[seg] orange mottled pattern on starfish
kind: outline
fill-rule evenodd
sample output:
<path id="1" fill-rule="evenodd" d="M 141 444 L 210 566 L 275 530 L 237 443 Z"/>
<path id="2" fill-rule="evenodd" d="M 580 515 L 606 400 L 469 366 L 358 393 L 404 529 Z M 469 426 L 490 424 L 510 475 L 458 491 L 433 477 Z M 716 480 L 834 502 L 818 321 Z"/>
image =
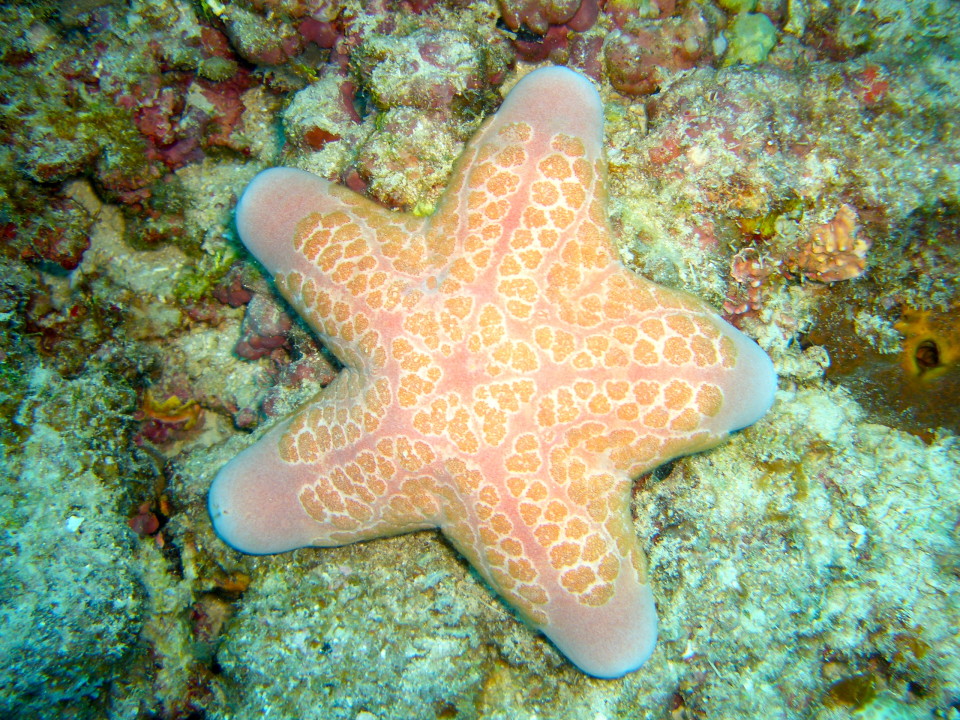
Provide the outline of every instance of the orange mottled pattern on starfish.
<path id="1" fill-rule="evenodd" d="M 706 448 L 762 415 L 773 396 L 773 371 L 763 352 L 699 301 L 636 276 L 617 257 L 606 220 L 601 101 L 589 81 L 566 69 L 537 70 L 519 84 L 468 145 L 432 218 L 394 213 L 326 180 L 292 169 L 268 170 L 250 185 L 238 208 L 238 228 L 245 243 L 273 274 L 277 287 L 345 366 L 338 378 L 307 406 L 227 465 L 213 483 L 210 506 L 219 533 L 236 547 L 255 553 L 339 544 L 437 526 L 496 591 L 585 670 L 605 678 L 620 675 L 642 664 L 654 647 L 656 619 L 644 558 L 630 519 L 631 483 L 638 475 L 678 455 Z M 737 390 L 748 386 L 756 399 L 737 398 Z"/>
<path id="2" fill-rule="evenodd" d="M 624 503 L 631 478 L 675 455 L 679 443 L 706 448 L 721 436 L 700 428 L 723 404 L 723 390 L 713 381 L 650 371 L 664 366 L 702 370 L 736 364 L 736 350 L 699 303 L 626 273 L 610 273 L 617 263 L 600 208 L 602 170 L 580 139 L 562 134 L 542 138 L 530 124 L 512 122 L 465 156 L 469 171 L 434 225 L 399 219 L 368 205 L 308 215 L 298 225 L 295 246 L 323 274 L 306 278 L 296 272 L 276 275 L 278 285 L 349 367 L 363 368 L 379 379 L 350 394 L 341 380 L 289 426 L 281 441 L 282 457 L 290 463 L 315 463 L 324 458 L 324 473 L 300 491 L 303 508 L 336 539 L 344 541 L 431 524 L 449 525 L 459 547 L 488 579 L 534 622 L 543 625 L 550 592 L 539 582 L 545 557 L 559 587 L 584 604 L 598 606 L 609 600 L 624 561 L 644 577 L 643 561 L 616 509 Z M 341 453 L 362 437 L 378 437 L 359 455 Z M 537 141 L 546 149 L 531 168 L 529 146 Z M 450 455 L 480 457 L 473 468 Z M 409 427 L 409 435 L 391 435 L 395 427 Z M 437 241 L 441 230 L 459 243 Z"/>

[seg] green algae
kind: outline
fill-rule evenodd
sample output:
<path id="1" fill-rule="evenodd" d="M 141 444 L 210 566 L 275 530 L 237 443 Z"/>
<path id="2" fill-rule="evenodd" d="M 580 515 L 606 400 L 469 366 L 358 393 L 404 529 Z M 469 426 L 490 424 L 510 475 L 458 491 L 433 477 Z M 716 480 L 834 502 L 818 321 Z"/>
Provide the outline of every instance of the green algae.
<path id="1" fill-rule="evenodd" d="M 761 63 L 765 60 L 770 50 L 776 45 L 777 37 L 776 28 L 765 14 L 744 12 L 736 16 L 728 31 L 728 48 L 723 60 L 725 66 L 733 65 L 739 63 L 751 65 Z"/>
<path id="2" fill-rule="evenodd" d="M 203 254 L 197 263 L 192 265 L 177 281 L 173 289 L 174 297 L 179 301 L 184 302 L 195 301 L 209 295 L 213 289 L 224 277 L 239 257 L 239 253 L 233 246 L 223 245 L 211 254 Z"/>

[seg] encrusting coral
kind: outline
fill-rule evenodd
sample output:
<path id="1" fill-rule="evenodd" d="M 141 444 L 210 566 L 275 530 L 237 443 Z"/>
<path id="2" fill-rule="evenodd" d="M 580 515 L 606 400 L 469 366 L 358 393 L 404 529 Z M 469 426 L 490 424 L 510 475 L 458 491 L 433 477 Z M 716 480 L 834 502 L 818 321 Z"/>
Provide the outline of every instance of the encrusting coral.
<path id="1" fill-rule="evenodd" d="M 838 210 L 835 216 L 830 222 L 812 226 L 809 239 L 801 245 L 790 263 L 808 279 L 829 283 L 856 278 L 863 274 L 866 268 L 866 256 L 871 244 L 869 240 L 857 235 L 857 213 L 851 206 L 844 204 Z"/>

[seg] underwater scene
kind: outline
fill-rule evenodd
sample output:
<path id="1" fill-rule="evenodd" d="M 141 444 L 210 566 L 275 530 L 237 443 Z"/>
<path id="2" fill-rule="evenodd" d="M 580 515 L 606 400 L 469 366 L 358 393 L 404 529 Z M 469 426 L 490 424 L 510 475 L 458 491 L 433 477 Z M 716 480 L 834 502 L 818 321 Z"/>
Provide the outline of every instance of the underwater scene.
<path id="1" fill-rule="evenodd" d="M 960 719 L 960 1 L 945 0 L 34 0 L 0 5 L 0 715 L 11 720 L 891 720 Z"/>

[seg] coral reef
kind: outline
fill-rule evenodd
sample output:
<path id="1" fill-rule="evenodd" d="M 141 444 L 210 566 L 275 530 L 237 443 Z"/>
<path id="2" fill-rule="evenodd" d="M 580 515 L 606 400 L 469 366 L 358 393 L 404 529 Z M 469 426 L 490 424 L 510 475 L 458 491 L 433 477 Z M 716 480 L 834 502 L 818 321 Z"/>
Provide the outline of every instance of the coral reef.
<path id="1" fill-rule="evenodd" d="M 235 348 L 236 354 L 249 360 L 256 360 L 287 343 L 287 336 L 293 324 L 289 316 L 276 302 L 262 295 L 256 294 L 247 305 L 241 329 L 241 337 Z"/>
<path id="2" fill-rule="evenodd" d="M 639 525 L 658 532 L 650 560 L 667 581 L 663 600 L 676 608 L 675 627 L 665 622 L 661 632 L 691 681 L 682 692 L 685 706 L 712 717 L 718 709 L 748 718 L 776 711 L 790 717 L 832 717 L 830 710 L 816 709 L 838 674 L 845 678 L 868 672 L 875 683 L 927 712 L 948 706 L 956 694 L 957 648 L 950 625 L 957 612 L 952 594 L 958 580 L 952 569 L 956 556 L 956 484 L 949 480 L 960 459 L 954 440 L 946 436 L 928 446 L 909 435 L 862 421 L 861 411 L 842 391 L 800 390 L 782 392 L 780 411 L 767 427 L 751 431 L 769 436 L 768 454 L 758 462 L 734 457 L 700 458 L 641 496 L 653 525 L 641 515 Z M 715 603 L 723 585 L 741 599 L 734 605 Z M 721 637 L 735 637 L 733 655 L 725 655 L 716 642 Z M 741 694 L 740 682 L 756 688 L 756 694 Z M 706 552 L 707 562 L 684 556 Z M 689 616 L 704 618 L 699 624 L 682 621 Z M 697 481 L 708 473 L 709 486 Z M 899 557 L 896 568 L 887 559 Z"/>
<path id="3" fill-rule="evenodd" d="M 602 2 L 416 0 L 38 1 L 0 7 L 0 445 L 2 452 L 3 634 L 0 715 L 15 718 L 241 718 L 258 715 L 329 718 L 742 718 L 960 718 L 956 629 L 960 544 L 957 530 L 960 262 L 960 145 L 953 118 L 960 103 L 960 7 L 952 0 L 609 0 Z M 519 624 L 439 537 L 429 533 L 285 557 L 245 558 L 230 551 L 212 534 L 205 489 L 222 463 L 335 378 L 338 366 L 299 323 L 271 325 L 256 311 L 281 307 L 265 277 L 235 239 L 230 217 L 237 195 L 259 169 L 278 164 L 301 166 L 394 207 L 426 215 L 435 206 L 461 148 L 530 63 L 564 63 L 593 77 L 604 100 L 611 211 L 622 257 L 645 276 L 705 298 L 770 351 L 781 375 L 781 391 L 769 419 L 713 452 L 680 461 L 638 479 L 633 492 L 637 534 L 646 543 L 662 627 L 660 647 L 643 670 L 612 683 L 579 675 L 547 642 Z M 258 297 L 246 327 L 273 349 L 255 360 L 236 354 L 248 305 Z"/>

